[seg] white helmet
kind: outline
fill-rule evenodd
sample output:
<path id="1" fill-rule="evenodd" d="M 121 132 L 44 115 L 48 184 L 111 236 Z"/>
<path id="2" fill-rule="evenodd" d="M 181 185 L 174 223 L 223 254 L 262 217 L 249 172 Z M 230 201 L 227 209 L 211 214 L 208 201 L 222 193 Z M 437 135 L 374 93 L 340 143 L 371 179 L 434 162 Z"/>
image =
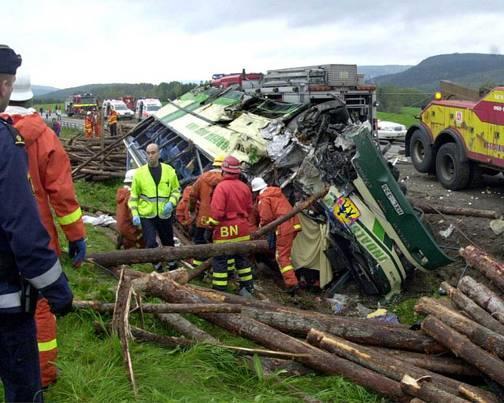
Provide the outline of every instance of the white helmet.
<path id="1" fill-rule="evenodd" d="M 136 169 L 131 169 L 126 172 L 124 180 L 124 183 L 132 183 L 134 175 L 135 175 L 136 171 Z"/>
<path id="2" fill-rule="evenodd" d="M 254 192 L 259 191 L 267 187 L 267 185 L 265 181 L 261 177 L 257 177 L 253 179 L 251 183 L 253 193 Z"/>
<path id="3" fill-rule="evenodd" d="M 16 78 L 13 89 L 10 99 L 12 101 L 19 101 L 19 102 L 31 100 L 34 97 L 32 89 L 30 75 L 24 71 L 21 66 L 17 71 Z"/>

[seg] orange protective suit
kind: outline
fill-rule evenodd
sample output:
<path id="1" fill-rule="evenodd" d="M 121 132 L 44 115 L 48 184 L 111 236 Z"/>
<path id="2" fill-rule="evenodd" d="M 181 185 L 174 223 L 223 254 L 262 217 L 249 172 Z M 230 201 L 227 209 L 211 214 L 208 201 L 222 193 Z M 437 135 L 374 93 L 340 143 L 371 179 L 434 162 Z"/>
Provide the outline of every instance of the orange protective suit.
<path id="1" fill-rule="evenodd" d="M 74 241 L 85 238 L 85 228 L 83 223 L 81 210 L 76 197 L 72 179 L 70 162 L 67 155 L 55 133 L 45 123 L 38 113 L 33 113 L 27 109 L 15 107 L 7 110 L 13 120 L 15 128 L 19 131 L 25 141 L 25 145 L 28 156 L 29 172 L 42 223 L 50 235 L 50 247 L 60 255 L 61 251 L 58 240 L 58 236 L 51 209 L 54 210 L 57 220 L 69 241 Z M 56 320 L 49 307 L 46 299 L 39 299 L 35 315 L 42 381 L 43 387 L 56 382 L 57 372 L 55 364 L 57 356 Z M 21 113 L 17 114 L 18 109 Z"/>
<path id="2" fill-rule="evenodd" d="M 222 181 L 223 177 L 220 170 L 212 170 L 202 173 L 193 185 L 190 195 L 189 207 L 189 211 L 193 212 L 195 211 L 198 206 L 195 227 L 210 229 L 211 227 L 208 222 L 208 218 L 211 217 L 211 203 L 213 192 L 216 186 Z"/>
<path id="3" fill-rule="evenodd" d="M 277 227 L 276 233 L 276 259 L 285 284 L 288 288 L 295 287 L 298 283 L 292 263 L 291 256 L 292 247 L 294 240 L 301 228 L 298 218 L 295 216 Z M 284 195 L 279 187 L 269 186 L 259 193 L 258 200 L 258 209 L 260 220 L 260 225 L 263 226 L 286 214 L 292 210 L 292 206 Z"/>
<path id="4" fill-rule="evenodd" d="M 176 218 L 179 223 L 183 226 L 188 228 L 192 222 L 190 213 L 189 208 L 190 198 L 190 194 L 192 190 L 192 185 L 187 185 L 184 189 L 182 196 L 176 207 Z"/>
<path id="5" fill-rule="evenodd" d="M 122 244 L 125 249 L 138 248 L 145 248 L 145 243 L 143 237 L 142 230 L 132 224 L 132 216 L 128 205 L 128 201 L 130 197 L 130 189 L 127 187 L 122 187 L 117 190 L 116 195 L 116 212 L 117 228 L 122 238 Z"/>
<path id="6" fill-rule="evenodd" d="M 84 129 L 85 137 L 87 138 L 91 138 L 93 137 L 94 125 L 91 115 L 87 115 L 84 120 Z"/>

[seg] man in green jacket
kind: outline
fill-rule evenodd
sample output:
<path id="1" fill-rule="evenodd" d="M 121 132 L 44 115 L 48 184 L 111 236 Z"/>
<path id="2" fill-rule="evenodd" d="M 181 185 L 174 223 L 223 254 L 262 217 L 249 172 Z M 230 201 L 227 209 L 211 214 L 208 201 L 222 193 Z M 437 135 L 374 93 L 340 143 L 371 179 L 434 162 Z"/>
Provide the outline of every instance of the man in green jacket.
<path id="1" fill-rule="evenodd" d="M 132 219 L 133 225 L 142 227 L 145 243 L 147 248 L 159 247 L 155 236 L 158 235 L 163 246 L 174 246 L 172 214 L 181 195 L 179 182 L 175 171 L 170 165 L 159 162 L 160 154 L 158 145 L 153 143 L 147 146 L 146 150 L 148 163 L 138 169 L 134 176 L 131 188 L 131 195 L 128 203 L 132 213 Z M 162 265 L 159 263 L 154 266 L 157 271 L 162 271 Z M 169 269 L 175 268 L 175 262 L 169 262 Z"/>

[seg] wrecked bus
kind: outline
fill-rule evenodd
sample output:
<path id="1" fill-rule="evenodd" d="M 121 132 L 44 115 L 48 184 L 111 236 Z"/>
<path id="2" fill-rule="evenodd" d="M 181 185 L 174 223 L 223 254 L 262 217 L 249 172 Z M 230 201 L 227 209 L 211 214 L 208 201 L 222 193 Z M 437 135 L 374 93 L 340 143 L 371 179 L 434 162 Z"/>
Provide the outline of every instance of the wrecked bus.
<path id="1" fill-rule="evenodd" d="M 333 97 L 325 102 L 289 103 L 252 95 L 234 87 L 222 88 L 204 86 L 194 89 L 168 104 L 137 126 L 125 140 L 130 168 L 146 163 L 145 147 L 153 141 L 160 146 L 161 158 L 176 169 L 183 187 L 209 167 L 215 156 L 224 153 L 233 155 L 241 161 L 248 179 L 258 175 L 281 187 L 293 203 L 327 187 L 331 188 L 324 198 L 300 215 L 303 230 L 296 239 L 293 249 L 293 263 L 297 269 L 318 274 L 320 285 L 331 295 L 341 289 L 351 279 L 356 280 L 365 293 L 390 297 L 398 293 L 408 277 L 416 270 L 432 270 L 447 264 L 450 260 L 439 248 L 428 230 L 401 191 L 391 166 L 383 157 L 367 122 L 355 121 L 350 114 L 342 97 Z"/>

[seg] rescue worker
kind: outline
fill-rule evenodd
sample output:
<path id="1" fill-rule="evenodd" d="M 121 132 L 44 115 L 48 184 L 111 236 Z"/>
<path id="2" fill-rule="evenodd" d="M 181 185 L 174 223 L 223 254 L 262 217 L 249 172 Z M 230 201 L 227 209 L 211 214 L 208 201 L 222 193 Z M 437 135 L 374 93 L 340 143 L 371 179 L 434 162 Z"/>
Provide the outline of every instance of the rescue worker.
<path id="1" fill-rule="evenodd" d="M 112 109 L 109 116 L 108 117 L 108 126 L 110 131 L 110 135 L 112 136 L 116 136 L 117 134 L 117 125 L 118 119 L 117 112 L 113 109 Z"/>
<path id="2" fill-rule="evenodd" d="M 277 227 L 275 234 L 276 238 L 275 247 L 275 257 L 287 289 L 292 290 L 298 288 L 298 282 L 292 262 L 291 257 L 291 253 L 293 242 L 299 231 L 301 231 L 301 226 L 298 218 L 295 216 Z M 257 199 L 258 213 L 261 227 L 288 213 L 292 210 L 292 206 L 279 187 L 273 186 L 268 186 L 262 178 L 256 176 L 251 183 L 253 194 L 258 194 Z"/>
<path id="3" fill-rule="evenodd" d="M 118 189 L 116 193 L 116 212 L 117 228 L 119 232 L 121 240 L 120 245 L 124 247 L 124 249 L 139 248 L 144 248 L 145 244 L 143 238 L 142 230 L 138 227 L 132 224 L 132 215 L 128 203 L 131 192 L 131 185 L 136 169 L 131 169 L 126 172 L 124 180 L 124 186 Z"/>
<path id="4" fill-rule="evenodd" d="M 180 198 L 180 185 L 175 170 L 168 164 L 160 163 L 160 152 L 157 144 L 152 143 L 148 145 L 146 149 L 148 164 L 144 165 L 138 169 L 134 176 L 131 189 L 131 196 L 128 203 L 132 213 L 132 224 L 142 228 L 145 242 L 147 248 L 154 248 L 158 246 L 156 235 L 158 235 L 163 246 L 174 246 L 173 231 L 173 212 Z M 161 263 L 157 263 L 154 268 L 159 272 L 163 271 Z M 169 262 L 169 270 L 176 268 L 176 262 Z"/>
<path id="5" fill-rule="evenodd" d="M 88 140 L 89 139 L 93 137 L 93 126 L 94 128 L 93 122 L 92 115 L 90 111 L 89 110 L 86 114 L 84 122 L 84 130 L 85 136 Z"/>
<path id="6" fill-rule="evenodd" d="M 190 232 L 192 231 L 191 227 L 193 222 L 193 218 L 192 218 L 189 210 L 190 196 L 192 189 L 193 185 L 187 185 L 182 193 L 182 196 L 176 208 L 176 218 L 179 224 L 186 228 Z"/>
<path id="7" fill-rule="evenodd" d="M 241 170 L 239 161 L 234 156 L 227 156 L 222 163 L 222 171 L 223 179 L 215 188 L 211 202 L 211 212 L 210 223 L 214 226 L 213 237 L 213 243 L 226 243 L 250 240 L 250 232 L 249 215 L 253 208 L 252 194 L 249 187 L 239 179 Z M 221 290 L 226 290 L 228 283 L 228 260 L 234 261 L 234 266 L 239 276 L 240 285 L 239 294 L 246 297 L 251 297 L 253 292 L 253 278 L 251 264 L 246 256 L 238 255 L 232 256 L 218 256 L 213 258 L 213 275 L 212 284 L 214 289 Z"/>
<path id="8" fill-rule="evenodd" d="M 85 258 L 86 251 L 85 232 L 81 210 L 75 192 L 72 179 L 70 162 L 66 153 L 54 132 L 47 125 L 38 113 L 30 107 L 33 99 L 30 76 L 19 69 L 9 104 L 5 112 L 11 119 L 15 128 L 19 131 L 24 140 L 28 159 L 30 179 L 35 195 L 41 220 L 51 239 L 49 246 L 59 256 L 61 252 L 57 231 L 51 210 L 55 212 L 56 218 L 69 243 L 69 250 L 75 266 L 79 266 Z M 56 381 L 57 375 L 56 361 L 57 355 L 56 321 L 45 299 L 39 299 L 35 314 L 42 380 L 42 385 L 46 387 Z"/>
<path id="9" fill-rule="evenodd" d="M 211 201 L 213 192 L 215 188 L 223 179 L 222 175 L 221 168 L 225 155 L 217 155 L 212 163 L 213 169 L 201 174 L 193 185 L 190 195 L 189 210 L 192 216 L 195 216 L 195 226 L 193 240 L 194 244 L 205 244 L 211 242 L 212 234 L 212 227 L 207 220 L 211 215 Z M 198 265 L 203 262 L 195 259 L 194 264 Z M 196 206 L 198 208 L 196 214 Z"/>
<path id="10" fill-rule="evenodd" d="M 4 386 L 5 400 L 9 402 L 43 402 L 35 324 L 33 314 L 38 293 L 47 299 L 52 312 L 56 314 L 64 314 L 70 311 L 72 306 L 72 294 L 56 253 L 48 247 L 50 238 L 40 219 L 37 207 L 28 178 L 28 163 L 25 151 L 23 137 L 7 122 L 0 117 L 0 193 L 2 197 L 2 212 L 0 216 L 0 378 Z M 17 67 L 21 64 L 21 58 L 9 47 L 0 44 L 0 113 L 5 110 L 12 92 Z"/>

